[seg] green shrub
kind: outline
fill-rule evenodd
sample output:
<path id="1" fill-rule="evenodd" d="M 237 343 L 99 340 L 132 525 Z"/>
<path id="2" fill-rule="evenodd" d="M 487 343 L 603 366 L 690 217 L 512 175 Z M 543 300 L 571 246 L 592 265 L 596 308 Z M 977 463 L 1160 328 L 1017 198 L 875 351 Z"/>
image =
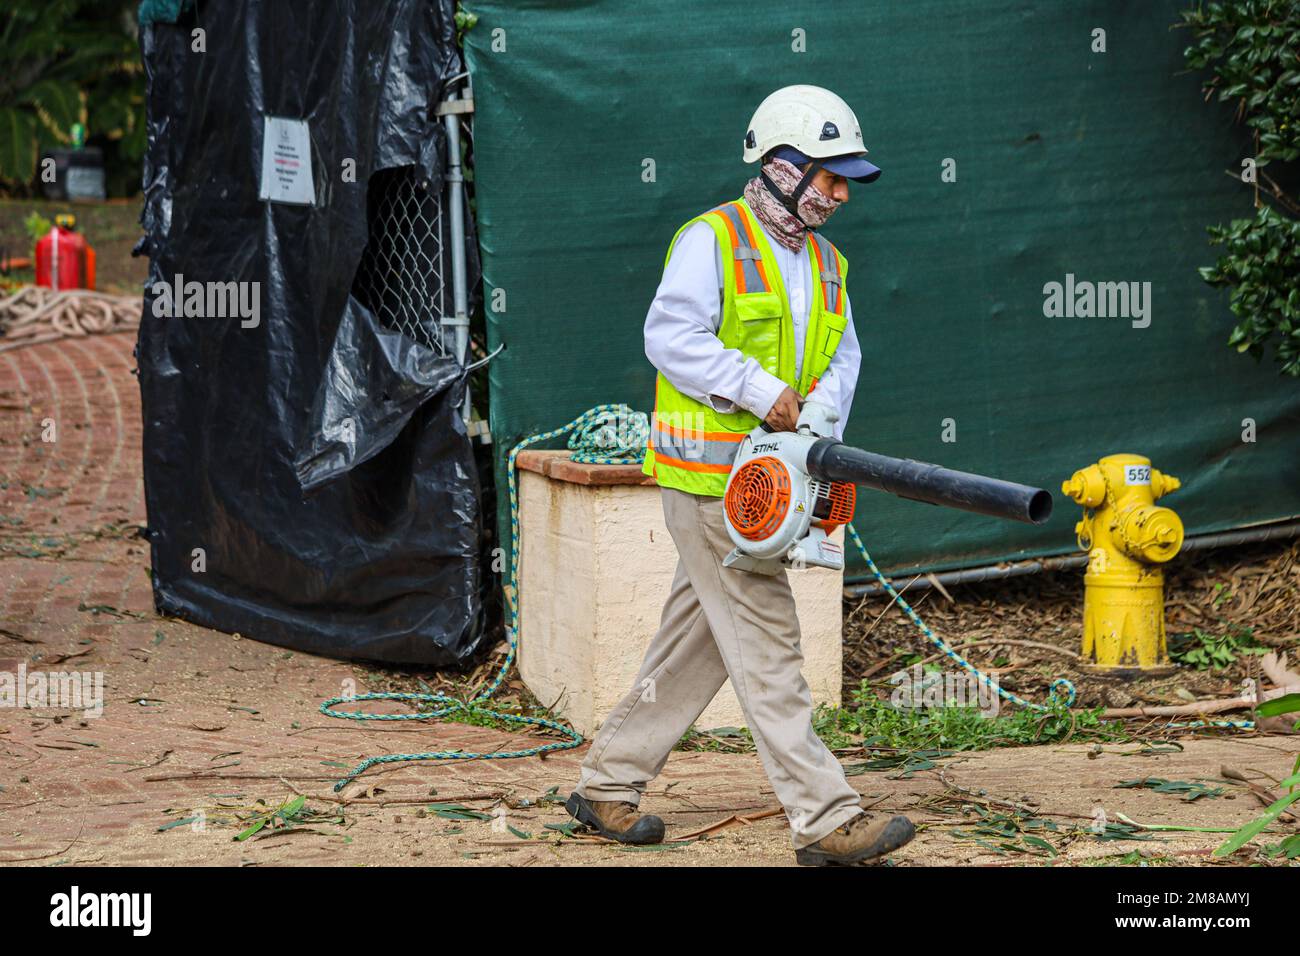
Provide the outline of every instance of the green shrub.
<path id="1" fill-rule="evenodd" d="M 1255 133 L 1254 167 L 1243 180 L 1253 186 L 1257 215 L 1210 228 L 1211 244 L 1223 246 L 1225 254 L 1212 266 L 1200 268 L 1200 275 L 1213 286 L 1231 288 L 1230 307 L 1238 322 L 1227 339 L 1230 346 L 1261 359 L 1268 345 L 1274 349 L 1283 374 L 1300 378 L 1300 298 L 1296 278 L 1300 273 L 1300 207 L 1262 168 L 1274 161 L 1288 163 L 1300 158 L 1300 2 L 1296 0 L 1239 0 L 1201 4 L 1183 14 L 1183 23 L 1192 30 L 1194 41 L 1185 51 L 1185 61 L 1193 68 L 1211 70 L 1203 88 L 1223 101 L 1236 101 L 1240 120 Z M 1270 188 L 1258 189 L 1262 180 Z"/>

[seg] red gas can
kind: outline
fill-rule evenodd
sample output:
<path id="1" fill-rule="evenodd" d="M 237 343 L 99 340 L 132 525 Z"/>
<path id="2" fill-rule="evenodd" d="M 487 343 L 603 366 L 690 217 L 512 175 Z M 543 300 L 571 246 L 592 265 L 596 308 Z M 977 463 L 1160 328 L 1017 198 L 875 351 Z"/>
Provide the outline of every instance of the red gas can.
<path id="1" fill-rule="evenodd" d="M 56 289 L 93 289 L 95 281 L 95 252 L 81 235 L 75 231 L 75 217 L 62 213 L 56 217 L 54 226 L 49 233 L 36 242 L 35 255 L 36 285 Z"/>

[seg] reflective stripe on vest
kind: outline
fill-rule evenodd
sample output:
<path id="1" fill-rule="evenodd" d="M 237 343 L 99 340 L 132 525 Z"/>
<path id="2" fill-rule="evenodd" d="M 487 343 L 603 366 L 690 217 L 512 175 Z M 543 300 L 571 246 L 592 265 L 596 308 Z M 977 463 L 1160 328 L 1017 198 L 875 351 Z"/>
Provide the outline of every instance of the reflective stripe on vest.
<path id="1" fill-rule="evenodd" d="M 823 302 L 827 310 L 839 314 L 843 314 L 843 280 L 840 274 L 838 257 L 832 244 L 815 232 L 808 233 L 813 240 L 813 250 L 817 260 L 818 271 L 823 291 Z"/>
<path id="2" fill-rule="evenodd" d="M 717 215 L 725 225 L 731 238 L 734 251 L 733 257 L 737 293 L 771 291 L 760 251 L 757 246 L 748 221 L 737 202 L 725 203 L 704 215 Z"/>
<path id="3" fill-rule="evenodd" d="M 650 444 L 659 460 L 667 464 L 693 471 L 716 473 L 729 472 L 739 446 L 746 433 L 704 430 L 705 415 L 699 414 L 666 414 L 656 411 L 653 417 Z M 683 427 L 672 420 L 694 420 L 690 427 Z"/>

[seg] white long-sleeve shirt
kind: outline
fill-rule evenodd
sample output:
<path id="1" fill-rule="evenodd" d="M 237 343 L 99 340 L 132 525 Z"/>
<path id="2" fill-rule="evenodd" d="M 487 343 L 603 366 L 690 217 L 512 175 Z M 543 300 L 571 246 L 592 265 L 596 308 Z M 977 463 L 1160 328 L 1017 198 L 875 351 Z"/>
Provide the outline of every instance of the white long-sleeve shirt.
<path id="1" fill-rule="evenodd" d="M 679 391 L 724 413 L 735 411 L 737 406 L 765 419 L 786 384 L 736 349 L 727 349 L 717 336 L 721 318 L 721 252 L 715 235 L 709 224 L 699 221 L 685 231 L 674 247 L 644 324 L 645 352 L 649 360 Z M 861 354 L 846 292 L 845 301 L 846 329 L 828 368 L 808 398 L 839 410 L 834 436 L 841 439 L 848 418 L 860 368 Z M 787 291 L 793 323 L 796 379 L 800 373 L 812 301 L 811 274 L 806 244 L 797 255 L 773 239 L 769 242 Z"/>

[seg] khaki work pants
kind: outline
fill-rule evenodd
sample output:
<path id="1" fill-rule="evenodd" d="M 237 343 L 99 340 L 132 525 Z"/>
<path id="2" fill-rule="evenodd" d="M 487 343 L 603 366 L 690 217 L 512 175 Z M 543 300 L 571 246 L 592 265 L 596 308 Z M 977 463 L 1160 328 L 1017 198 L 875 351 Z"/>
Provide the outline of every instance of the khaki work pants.
<path id="1" fill-rule="evenodd" d="M 637 804 L 649 781 L 660 773 L 672 749 L 730 676 L 766 773 L 789 818 L 795 849 L 814 843 L 860 812 L 859 794 L 848 784 L 841 766 L 812 730 L 812 697 L 801 672 L 800 632 L 792 593 L 785 573 L 769 576 L 723 567 L 722 562 L 733 546 L 725 529 L 722 500 L 663 488 L 662 497 L 666 522 L 680 557 L 658 632 L 651 642 L 633 686 L 605 720 L 583 764 L 576 791 L 589 800 L 622 800 Z"/>

